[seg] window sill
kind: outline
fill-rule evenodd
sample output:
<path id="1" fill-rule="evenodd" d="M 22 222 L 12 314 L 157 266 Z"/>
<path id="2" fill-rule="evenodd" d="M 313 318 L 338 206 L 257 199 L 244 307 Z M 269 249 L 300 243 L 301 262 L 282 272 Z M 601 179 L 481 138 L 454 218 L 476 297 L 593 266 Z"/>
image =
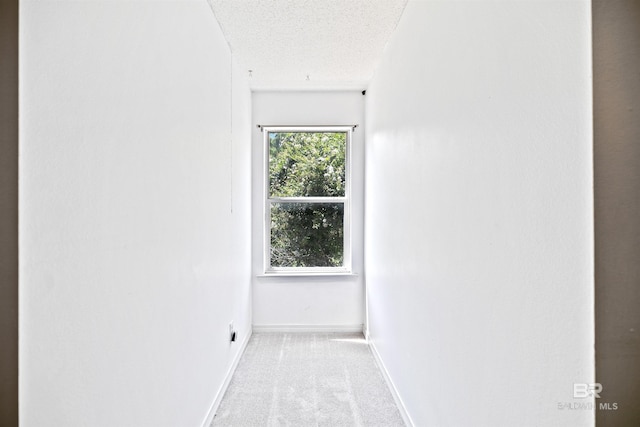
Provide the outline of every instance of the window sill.
<path id="1" fill-rule="evenodd" d="M 357 273 L 345 271 L 327 272 L 304 272 L 269 272 L 258 274 L 257 275 L 258 278 L 273 277 L 333 277 L 356 277 L 359 275 Z"/>

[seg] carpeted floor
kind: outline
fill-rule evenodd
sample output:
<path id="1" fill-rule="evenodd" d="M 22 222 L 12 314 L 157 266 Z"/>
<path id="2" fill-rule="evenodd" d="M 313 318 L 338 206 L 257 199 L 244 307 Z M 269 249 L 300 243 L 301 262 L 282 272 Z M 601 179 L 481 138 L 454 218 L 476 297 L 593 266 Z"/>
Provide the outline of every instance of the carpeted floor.
<path id="1" fill-rule="evenodd" d="M 211 426 L 251 427 L 256 426 L 284 426 L 299 427 L 314 426 L 339 427 L 364 426 L 389 427 L 404 426 L 401 416 L 367 345 L 362 334 L 324 333 L 254 333 L 241 360 Z"/>

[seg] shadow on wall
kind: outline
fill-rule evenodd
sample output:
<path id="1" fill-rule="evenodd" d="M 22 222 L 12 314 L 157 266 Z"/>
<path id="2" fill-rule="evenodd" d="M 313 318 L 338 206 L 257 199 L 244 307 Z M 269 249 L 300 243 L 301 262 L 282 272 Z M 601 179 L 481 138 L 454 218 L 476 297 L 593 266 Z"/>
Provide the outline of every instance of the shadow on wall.
<path id="1" fill-rule="evenodd" d="M 640 244 L 640 152 L 640 65 L 640 2 L 633 0 L 594 0 L 592 4 L 593 34 L 594 122 L 595 247 L 596 352 L 596 379 L 603 387 L 598 404 L 596 422 L 599 427 L 640 425 L 640 312 L 637 307 L 640 303 Z M 606 410 L 613 406 L 617 403 L 617 410 Z"/>
<path id="2" fill-rule="evenodd" d="M 0 353 L 0 426 L 18 426 L 18 420 L 18 0 L 9 0 L 0 3 L 0 77 L 0 255 L 0 335 L 3 349 Z"/>

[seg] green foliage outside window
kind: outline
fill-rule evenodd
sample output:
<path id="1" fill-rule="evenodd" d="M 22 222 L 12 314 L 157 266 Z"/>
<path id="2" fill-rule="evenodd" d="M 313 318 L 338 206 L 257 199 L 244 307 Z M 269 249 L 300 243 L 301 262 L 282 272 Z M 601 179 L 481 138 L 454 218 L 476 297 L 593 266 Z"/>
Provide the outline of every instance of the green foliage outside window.
<path id="1" fill-rule="evenodd" d="M 344 197 L 346 184 L 346 132 L 270 132 L 269 137 L 269 197 L 279 198 L 294 197 Z M 271 202 L 271 267 L 338 267 L 343 265 L 344 255 L 344 203 L 335 201 L 315 202 Z"/>

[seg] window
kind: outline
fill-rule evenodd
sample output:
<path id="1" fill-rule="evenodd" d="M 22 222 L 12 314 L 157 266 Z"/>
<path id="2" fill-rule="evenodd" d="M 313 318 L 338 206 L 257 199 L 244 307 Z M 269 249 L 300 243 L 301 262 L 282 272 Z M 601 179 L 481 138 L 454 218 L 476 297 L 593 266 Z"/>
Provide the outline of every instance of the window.
<path id="1" fill-rule="evenodd" d="M 351 267 L 350 216 L 350 155 L 351 127 L 263 127 L 266 165 L 265 171 L 265 273 L 348 273 Z"/>

